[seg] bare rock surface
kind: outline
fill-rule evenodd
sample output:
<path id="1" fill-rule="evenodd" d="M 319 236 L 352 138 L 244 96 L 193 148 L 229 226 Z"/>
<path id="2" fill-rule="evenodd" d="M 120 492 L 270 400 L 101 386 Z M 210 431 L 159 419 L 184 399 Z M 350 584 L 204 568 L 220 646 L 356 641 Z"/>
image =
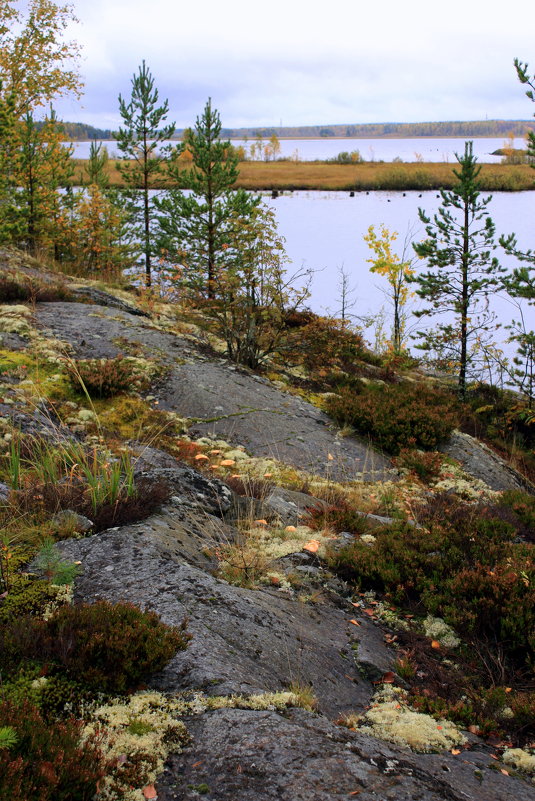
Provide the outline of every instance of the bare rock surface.
<path id="1" fill-rule="evenodd" d="M 199 793 L 208 800 L 227 801 L 332 801 L 356 797 L 364 801 L 534 801 L 535 793 L 533 786 L 500 774 L 487 752 L 473 751 L 454 756 L 450 754 L 419 754 L 334 725 L 328 719 L 300 710 L 293 710 L 284 715 L 269 711 L 226 709 L 205 714 L 194 721 L 187 721 L 193 743 L 180 754 L 171 757 L 166 772 L 158 783 L 158 798 L 162 801 L 192 801 L 199 798 Z"/>
<path id="2" fill-rule="evenodd" d="M 293 466 L 340 480 L 360 478 L 379 481 L 393 478 L 390 460 L 356 438 L 338 438 L 329 418 L 314 406 L 293 395 L 283 392 L 266 379 L 235 367 L 225 359 L 208 357 L 197 351 L 191 341 L 157 329 L 148 322 L 127 312 L 102 306 L 62 303 L 38 304 L 36 315 L 38 324 L 73 345 L 77 358 L 112 358 L 124 351 L 125 342 L 142 347 L 148 357 L 157 357 L 168 369 L 167 376 L 153 392 L 158 396 L 160 408 L 171 410 L 194 420 L 193 426 L 196 433 L 225 439 L 233 444 L 242 445 L 254 456 L 278 459 Z"/>
<path id="3" fill-rule="evenodd" d="M 483 443 L 463 432 L 454 431 L 449 442 L 443 446 L 441 450 L 458 461 L 469 474 L 485 482 L 492 489 L 498 491 L 517 489 L 535 494 L 535 486 L 509 466 L 502 458 Z"/>
<path id="4" fill-rule="evenodd" d="M 215 564 L 205 552 L 232 541 L 236 531 L 208 514 L 200 515 L 179 506 L 152 517 L 142 523 L 113 530 L 81 540 L 66 541 L 59 546 L 65 556 L 82 562 L 83 573 L 76 581 L 76 599 L 87 601 L 103 598 L 113 601 L 124 600 L 156 611 L 166 623 L 178 624 L 186 617 L 193 638 L 187 650 L 178 654 L 150 685 L 168 691 L 199 689 L 215 694 L 254 693 L 287 689 L 292 682 L 310 684 L 318 698 L 321 709 L 331 716 L 362 708 L 370 701 L 374 689 L 355 659 L 359 641 L 365 642 L 366 660 L 375 663 L 377 675 L 392 669 L 396 653 L 384 644 L 382 631 L 367 619 L 360 620 L 360 627 L 350 623 L 356 612 L 347 602 L 344 610 L 329 602 L 309 604 L 276 589 L 244 589 L 215 578 L 208 571 Z"/>

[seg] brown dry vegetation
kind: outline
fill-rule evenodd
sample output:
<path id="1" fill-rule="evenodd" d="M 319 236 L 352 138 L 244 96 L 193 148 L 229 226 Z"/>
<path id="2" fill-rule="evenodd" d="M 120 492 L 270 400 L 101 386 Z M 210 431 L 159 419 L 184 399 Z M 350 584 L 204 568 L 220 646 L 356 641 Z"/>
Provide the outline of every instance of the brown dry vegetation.
<path id="1" fill-rule="evenodd" d="M 241 162 L 240 173 L 236 186 L 254 190 L 287 190 L 310 189 L 358 191 L 375 190 L 421 190 L 451 188 L 455 182 L 453 171 L 456 165 L 447 163 L 389 163 L 373 162 L 346 165 L 321 162 L 306 162 L 279 161 L 275 162 Z M 480 176 L 482 191 L 521 191 L 533 189 L 535 185 L 534 173 L 529 165 L 483 164 Z M 114 159 L 109 159 L 108 172 L 111 185 L 121 185 L 122 181 Z M 80 183 L 85 160 L 76 159 L 73 183 Z M 162 184 L 161 180 L 153 186 L 158 189 Z"/>

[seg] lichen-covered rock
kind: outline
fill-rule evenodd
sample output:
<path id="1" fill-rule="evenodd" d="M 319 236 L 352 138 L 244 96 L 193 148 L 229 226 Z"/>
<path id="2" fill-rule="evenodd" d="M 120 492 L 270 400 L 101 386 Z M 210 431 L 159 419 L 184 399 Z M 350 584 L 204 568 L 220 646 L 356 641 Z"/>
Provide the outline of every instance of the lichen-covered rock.
<path id="1" fill-rule="evenodd" d="M 513 489 L 521 489 L 535 494 L 535 487 L 526 479 L 519 474 L 498 455 L 483 443 L 463 432 L 454 431 L 449 442 L 441 448 L 443 452 L 457 460 L 470 475 L 486 484 L 491 490 L 498 491 Z"/>
<path id="2" fill-rule="evenodd" d="M 475 750 L 458 754 L 420 754 L 335 725 L 323 717 L 298 709 L 285 712 L 233 709 L 220 709 L 186 722 L 192 741 L 180 754 L 171 756 L 164 774 L 157 783 L 159 801 L 193 801 L 201 796 L 214 801 L 340 801 L 356 797 L 360 801 L 521 801 L 534 801 L 535 790 L 527 784 L 491 769 L 489 755 Z"/>

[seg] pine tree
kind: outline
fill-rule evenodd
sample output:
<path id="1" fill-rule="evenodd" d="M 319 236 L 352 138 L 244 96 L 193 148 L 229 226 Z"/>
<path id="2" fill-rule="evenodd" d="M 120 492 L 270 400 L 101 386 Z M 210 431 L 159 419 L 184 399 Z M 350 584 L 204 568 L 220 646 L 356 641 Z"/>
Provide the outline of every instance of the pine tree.
<path id="1" fill-rule="evenodd" d="M 505 287 L 511 296 L 535 301 L 535 252 L 531 250 L 520 250 L 515 233 L 510 235 L 500 237 L 500 243 L 508 255 L 513 256 L 520 261 L 530 265 L 515 268 L 505 280 Z M 515 59 L 514 64 L 519 81 L 530 88 L 526 90 L 526 96 L 535 103 L 535 76 L 531 78 L 528 72 L 529 67 L 527 63 L 522 63 L 519 59 Z M 535 168 L 535 131 L 529 131 L 527 137 L 528 155 L 532 162 L 532 167 Z"/>
<path id="2" fill-rule="evenodd" d="M 158 91 L 154 85 L 154 79 L 144 60 L 132 78 L 132 92 L 128 103 L 119 95 L 119 109 L 125 127 L 118 130 L 117 143 L 123 155 L 123 162 L 117 165 L 130 190 L 126 195 L 129 211 L 141 244 L 141 251 L 145 265 L 145 281 L 148 288 L 151 284 L 151 258 L 154 254 L 152 227 L 154 204 L 149 192 L 153 180 L 164 175 L 169 148 L 162 147 L 162 143 L 171 138 L 175 131 L 175 123 L 164 125 L 168 112 L 168 100 L 159 105 Z"/>
<path id="3" fill-rule="evenodd" d="M 463 399 L 466 393 L 467 371 L 471 358 L 469 348 L 486 329 L 491 318 L 484 304 L 491 291 L 502 283 L 500 276 L 504 271 L 492 254 L 495 249 L 495 226 L 486 209 L 492 197 L 480 197 L 478 178 L 480 170 L 472 151 L 472 142 L 466 142 L 464 154 L 456 157 L 461 169 L 454 171 L 458 184 L 450 191 L 441 190 L 442 204 L 432 220 L 419 208 L 419 218 L 426 225 L 427 240 L 413 245 L 418 256 L 427 260 L 428 271 L 416 276 L 417 294 L 430 305 L 426 308 L 417 312 L 417 316 L 447 313 L 454 318 L 454 323 L 438 324 L 437 329 L 457 351 L 459 396 Z"/>
<path id="4" fill-rule="evenodd" d="M 259 198 L 251 196 L 243 190 L 232 190 L 238 175 L 238 159 L 230 141 L 220 141 L 221 123 L 217 110 L 213 110 L 209 98 L 201 117 L 197 118 L 195 128 L 186 130 L 184 139 L 185 153 L 190 153 L 192 165 L 189 169 L 181 168 L 180 161 L 176 162 L 170 173 L 179 185 L 191 191 L 187 196 L 181 190 L 170 190 L 166 197 L 158 201 L 157 205 L 161 213 L 158 219 L 160 231 L 159 242 L 161 248 L 170 259 L 184 265 L 187 283 L 203 290 L 207 297 L 214 298 L 216 273 L 225 265 L 225 251 L 228 245 L 228 233 L 237 219 L 247 219 L 259 202 Z"/>

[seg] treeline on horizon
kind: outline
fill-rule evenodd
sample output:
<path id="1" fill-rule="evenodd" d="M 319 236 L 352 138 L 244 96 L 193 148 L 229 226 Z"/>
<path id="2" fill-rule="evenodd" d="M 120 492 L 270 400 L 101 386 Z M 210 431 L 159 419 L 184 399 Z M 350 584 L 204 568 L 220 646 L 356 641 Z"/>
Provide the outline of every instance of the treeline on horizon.
<path id="1" fill-rule="evenodd" d="M 240 139 L 246 137 L 269 137 L 274 134 L 279 137 L 294 138 L 308 137 L 313 138 L 379 138 L 398 137 L 402 138 L 423 137 L 523 137 L 530 131 L 535 131 L 535 120 L 486 120 L 484 121 L 452 121 L 409 123 L 381 123 L 302 126 L 243 128 L 223 128 L 221 134 L 223 138 Z M 116 132 L 110 129 L 101 129 L 85 123 L 62 122 L 66 138 L 80 141 L 93 139 L 102 140 L 111 140 L 116 138 Z M 181 140 L 185 129 L 177 129 L 173 138 Z"/>

